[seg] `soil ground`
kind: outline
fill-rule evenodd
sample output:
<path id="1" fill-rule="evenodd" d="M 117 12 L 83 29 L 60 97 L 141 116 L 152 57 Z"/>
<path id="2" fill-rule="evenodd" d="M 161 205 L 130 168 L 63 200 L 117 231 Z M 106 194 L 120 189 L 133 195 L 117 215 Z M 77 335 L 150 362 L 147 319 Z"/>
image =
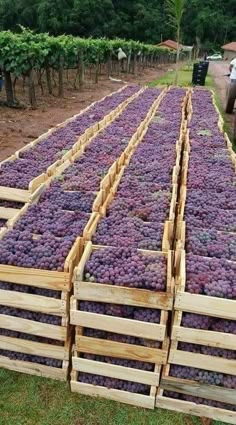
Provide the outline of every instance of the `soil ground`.
<path id="1" fill-rule="evenodd" d="M 5 107 L 0 107 L 0 161 L 15 153 L 15 151 L 21 148 L 26 144 L 32 141 L 52 127 L 79 112 L 93 102 L 112 92 L 117 90 L 125 84 L 121 83 L 110 81 L 107 76 L 104 75 L 99 77 L 99 84 L 94 84 L 91 80 L 87 81 L 81 90 L 74 90 L 71 83 L 65 85 L 65 96 L 62 100 L 57 97 L 47 95 L 46 86 L 44 86 L 45 94 L 42 96 L 40 88 L 36 86 L 36 95 L 38 107 L 35 111 L 30 108 L 22 109 L 13 109 Z M 120 77 L 113 77 L 123 79 L 129 83 L 134 82 L 142 85 L 160 77 L 165 74 L 168 69 L 172 65 L 166 65 L 156 69 L 148 69 L 143 73 L 136 76 L 121 74 Z M 27 102 L 27 86 L 23 92 L 23 84 L 20 80 L 16 87 L 16 91 L 18 100 Z M 5 92 L 0 93 L 0 100 L 4 98 Z"/>

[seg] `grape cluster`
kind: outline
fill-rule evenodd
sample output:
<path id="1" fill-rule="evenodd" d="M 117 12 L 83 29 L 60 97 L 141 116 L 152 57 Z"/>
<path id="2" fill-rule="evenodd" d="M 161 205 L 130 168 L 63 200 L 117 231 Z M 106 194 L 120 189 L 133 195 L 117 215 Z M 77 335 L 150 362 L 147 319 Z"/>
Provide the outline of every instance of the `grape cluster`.
<path id="1" fill-rule="evenodd" d="M 161 342 L 159 341 L 151 340 L 144 338 L 127 335 L 125 335 L 109 332 L 93 329 L 89 328 L 85 328 L 83 332 L 84 332 L 84 336 L 90 337 L 93 338 L 97 338 L 111 341 L 116 342 L 132 345 L 144 346 L 154 348 L 161 348 Z M 98 308 L 96 308 L 96 311 L 98 311 Z"/>
<path id="2" fill-rule="evenodd" d="M 220 232 L 216 230 L 209 229 L 191 228 L 189 225 L 187 229 L 186 247 L 186 251 L 195 255 L 201 255 L 199 256 L 209 257 L 222 258 L 233 261 L 236 261 L 236 235 L 233 234 Z"/>
<path id="3" fill-rule="evenodd" d="M 97 194 L 90 192 L 71 192 L 63 190 L 62 184 L 59 180 L 53 182 L 46 192 L 42 195 L 40 199 L 42 202 L 47 201 L 45 202 L 50 203 L 56 208 L 68 211 L 81 211 L 89 214 L 92 210 L 93 203 Z"/>
<path id="4" fill-rule="evenodd" d="M 71 149 L 80 136 L 89 128 L 104 118 L 108 113 L 116 108 L 121 103 L 137 92 L 140 88 L 136 85 L 132 85 L 119 92 L 107 97 L 101 101 L 96 103 L 75 118 L 64 127 L 58 129 L 51 134 L 47 136 L 34 146 L 20 154 L 20 158 L 2 165 L 0 171 L 0 185 L 4 186 L 24 189 L 28 189 L 29 184 L 31 180 L 47 170 L 50 165 L 62 157 L 67 151 Z"/>
<path id="5" fill-rule="evenodd" d="M 175 365 L 171 365 L 170 370 L 170 376 L 183 379 L 192 380 L 205 384 L 220 386 L 227 388 L 236 389 L 236 376 L 230 375 L 214 372 L 204 370 L 197 368 Z"/>
<path id="6" fill-rule="evenodd" d="M 89 219 L 89 215 L 86 213 L 78 211 L 73 212 L 65 211 L 55 207 L 49 200 L 29 207 L 26 213 L 15 225 L 15 230 L 22 232 L 26 231 L 35 234 L 43 235 L 47 232 L 54 236 L 59 237 L 71 236 L 75 238 L 79 235 L 82 235 L 84 227 L 85 227 Z"/>
<path id="7" fill-rule="evenodd" d="M 60 299 L 61 295 L 60 291 L 53 290 L 49 289 L 35 287 L 26 285 L 16 284 L 17 283 L 4 282 L 0 281 L 0 290 L 2 290 L 18 292 L 28 293 L 34 295 L 38 295 L 51 298 Z"/>
<path id="8" fill-rule="evenodd" d="M 0 264 L 12 265 L 22 267 L 36 268 L 40 269 L 60 271 L 64 271 L 64 262 L 74 242 L 74 237 L 65 236 L 63 239 L 57 238 L 50 233 L 44 233 L 40 238 L 35 238 L 30 232 L 26 231 L 10 230 L 0 242 Z"/>
<path id="9" fill-rule="evenodd" d="M 21 209 L 24 205 L 24 203 L 14 201 L 2 200 L 0 198 L 0 207 L 11 208 L 17 209 Z"/>
<path id="10" fill-rule="evenodd" d="M 28 362 L 58 368 L 62 368 L 62 363 L 64 363 L 60 360 L 44 357 L 28 354 L 17 352 L 6 350 L 1 350 L 0 348 L 0 356 L 3 356 L 8 358 L 11 360 L 15 360 Z"/>
<path id="11" fill-rule="evenodd" d="M 229 333 L 236 335 L 236 321 L 207 316 L 189 313 L 184 313 L 182 319 L 182 324 L 184 327 L 197 329 L 210 330 L 218 332 Z"/>
<path id="12" fill-rule="evenodd" d="M 132 306 L 121 305 L 113 304 L 101 303 L 86 301 L 80 301 L 80 310 L 83 311 L 99 314 L 109 315 L 110 316 L 121 317 L 129 319 L 151 323 L 160 323 L 160 311 L 155 309 L 134 307 Z"/>
<path id="13" fill-rule="evenodd" d="M 164 391 L 164 396 L 189 402 L 199 405 L 199 404 L 218 408 L 232 411 L 236 411 L 236 407 L 230 404 L 222 403 L 224 402 L 210 400 L 183 394 L 177 393 L 176 392 Z"/>
<path id="14" fill-rule="evenodd" d="M 84 277 L 86 281 L 103 283 L 107 284 L 137 288 L 149 289 L 159 291 L 164 291 L 166 287 L 167 272 L 166 265 L 166 258 L 163 256 L 145 255 L 138 251 L 127 248 L 106 248 L 93 252 L 85 267 Z"/>
<path id="15" fill-rule="evenodd" d="M 26 310 L 23 310 L 15 308 L 3 306 L 0 305 L 0 314 L 5 315 L 12 316 L 24 319 L 29 320 L 35 321 L 52 325 L 60 326 L 62 321 L 61 317 L 52 315 L 35 312 L 30 311 Z"/>
<path id="16" fill-rule="evenodd" d="M 194 255 L 188 254 L 186 258 L 186 290 L 191 293 L 200 294 L 216 297 L 232 299 L 236 299 L 236 283 L 235 279 L 236 267 L 236 263 L 230 262 L 226 260 L 211 258 L 206 258 Z"/>
<path id="17" fill-rule="evenodd" d="M 121 219 L 118 212 L 109 213 L 109 215 L 99 222 L 93 241 L 96 244 L 108 246 L 125 246 L 136 247 L 141 249 L 154 250 L 160 251 L 161 249 L 163 233 L 163 225 L 155 222 L 144 222 L 141 218 L 128 216 Z"/>
<path id="18" fill-rule="evenodd" d="M 201 354 L 218 357 L 218 358 L 222 358 L 234 360 L 236 359 L 236 352 L 233 350 L 219 348 L 211 347 L 203 345 L 186 343 L 181 341 L 178 345 L 178 349 L 181 351 L 185 351 L 190 352 Z"/>

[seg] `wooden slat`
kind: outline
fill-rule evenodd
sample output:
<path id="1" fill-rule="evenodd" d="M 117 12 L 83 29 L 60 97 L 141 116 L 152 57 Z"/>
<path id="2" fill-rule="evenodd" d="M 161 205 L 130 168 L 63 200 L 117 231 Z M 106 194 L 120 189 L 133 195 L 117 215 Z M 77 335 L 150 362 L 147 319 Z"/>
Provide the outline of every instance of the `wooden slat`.
<path id="1" fill-rule="evenodd" d="M 30 320 L 24 319 L 17 317 L 5 315 L 0 314 L 0 328 L 7 329 L 14 331 L 21 332 L 33 335 L 42 337 L 49 338 L 61 341 L 65 341 L 67 336 L 67 327 L 58 326 L 37 322 Z"/>
<path id="2" fill-rule="evenodd" d="M 38 356 L 61 360 L 69 360 L 68 356 L 69 356 L 68 352 L 65 350 L 64 346 L 53 345 L 25 340 L 17 338 L 13 338 L 0 335 L 0 350 L 6 350 Z"/>
<path id="3" fill-rule="evenodd" d="M 74 392 L 95 397 L 100 397 L 111 400 L 136 406 L 145 408 L 154 409 L 155 397 L 153 397 L 132 393 L 125 391 L 117 390 L 109 388 L 82 383 L 71 381 L 71 391 Z"/>
<path id="4" fill-rule="evenodd" d="M 66 303 L 64 300 L 47 297 L 19 292 L 12 291 L 0 290 L 0 305 L 36 312 L 54 315 L 59 316 L 66 316 Z"/>
<path id="5" fill-rule="evenodd" d="M 236 320 L 236 304 L 234 300 L 223 299 L 219 298 L 202 295 L 193 294 L 181 292 L 178 292 L 176 296 L 175 305 L 175 309 L 187 312 L 199 314 L 204 314 L 210 316 L 228 319 L 231 320 Z"/>
<path id="6" fill-rule="evenodd" d="M 178 326 L 173 326 L 172 332 L 171 339 L 176 340 L 182 342 L 192 343 L 201 345 L 205 345 L 218 348 L 236 350 L 236 335 L 219 332 L 189 328 L 186 328 Z"/>
<path id="7" fill-rule="evenodd" d="M 74 293 L 76 298 L 80 300 L 84 300 L 102 302 L 143 307 L 170 310 L 172 309 L 173 299 L 173 295 L 166 293 L 152 291 L 139 289 L 122 287 L 111 285 L 95 283 L 83 282 L 75 282 L 74 287 Z"/>
<path id="8" fill-rule="evenodd" d="M 94 361 L 76 357 L 72 357 L 72 368 L 78 370 L 76 371 L 87 373 L 104 376 L 118 379 L 150 385 L 158 386 L 159 382 L 159 373 L 150 372 L 142 370 L 132 368 L 109 364 L 107 363 Z"/>
<path id="9" fill-rule="evenodd" d="M 193 415 L 201 417 L 205 417 L 235 425 L 236 423 L 236 412 L 233 412 L 223 409 L 212 407 L 205 405 L 198 405 L 194 403 L 180 400 L 177 400 L 161 396 L 157 396 L 156 401 L 155 408 L 161 408 L 171 410 L 177 412 L 181 412 L 189 415 Z"/>
<path id="10" fill-rule="evenodd" d="M 162 341 L 164 340 L 166 332 L 166 326 L 158 324 L 142 322 L 142 321 L 133 320 L 117 317 L 108 316 L 100 314 L 85 312 L 81 311 L 71 310 L 70 313 L 70 323 L 74 325 L 82 326 L 90 328 L 113 332 L 125 335 L 129 335 L 153 340 Z"/>
<path id="11" fill-rule="evenodd" d="M 27 190 L 26 190 L 11 188 L 0 186 L 0 199 L 4 200 L 8 200 L 20 202 L 25 203 L 29 202 L 30 198 L 30 192 Z"/>
<path id="12" fill-rule="evenodd" d="M 169 356 L 169 363 L 174 364 L 185 366 L 198 368 L 200 367 L 206 370 L 215 372 L 228 374 L 236 376 L 236 360 L 231 360 L 208 355 L 201 354 L 184 351 L 172 349 L 171 348 Z"/>
<path id="13" fill-rule="evenodd" d="M 68 369 L 68 364 L 67 369 L 51 367 L 35 363 L 16 360 L 11 360 L 8 358 L 0 355 L 0 368 L 2 368 L 14 371 L 31 375 L 41 376 L 63 381 L 66 381 L 67 377 Z"/>
<path id="14" fill-rule="evenodd" d="M 15 218 L 15 215 L 19 213 L 19 209 L 9 208 L 4 207 L 0 207 L 0 218 L 3 219 L 7 219 L 5 220 L 12 219 L 14 216 Z"/>
<path id="15" fill-rule="evenodd" d="M 150 363 L 165 364 L 167 359 L 167 350 L 158 349 L 145 346 L 140 346 L 136 345 L 117 342 L 95 338 L 81 336 L 77 334 L 76 338 L 75 345 L 77 351 L 90 354 L 94 354 L 120 358 L 124 359 L 142 361 Z"/>
<path id="16" fill-rule="evenodd" d="M 170 377 L 161 379 L 161 387 L 165 390 L 193 396 L 203 398 L 209 400 L 220 401 L 220 402 L 229 404 L 236 405 L 236 390 L 225 388 L 218 386 L 204 384 L 192 381 L 188 381 L 183 379 L 178 379 Z"/>
<path id="17" fill-rule="evenodd" d="M 69 291 L 69 274 L 62 272 L 41 270 L 14 266 L 4 265 L 0 265 L 0 280 L 2 281 L 20 284 L 36 287 L 64 291 Z"/>

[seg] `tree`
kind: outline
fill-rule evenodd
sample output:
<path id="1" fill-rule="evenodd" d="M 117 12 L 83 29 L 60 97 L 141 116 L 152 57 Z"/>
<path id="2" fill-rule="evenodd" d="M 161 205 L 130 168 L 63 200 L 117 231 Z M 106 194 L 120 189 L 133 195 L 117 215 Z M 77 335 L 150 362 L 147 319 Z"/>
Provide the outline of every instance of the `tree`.
<path id="1" fill-rule="evenodd" d="M 181 27 L 182 19 L 185 7 L 185 0 L 167 0 L 167 6 L 168 14 L 171 26 L 176 30 L 177 44 L 176 66 L 175 78 L 174 82 L 176 86 L 178 82 L 179 61 L 180 49 L 180 41 Z"/>

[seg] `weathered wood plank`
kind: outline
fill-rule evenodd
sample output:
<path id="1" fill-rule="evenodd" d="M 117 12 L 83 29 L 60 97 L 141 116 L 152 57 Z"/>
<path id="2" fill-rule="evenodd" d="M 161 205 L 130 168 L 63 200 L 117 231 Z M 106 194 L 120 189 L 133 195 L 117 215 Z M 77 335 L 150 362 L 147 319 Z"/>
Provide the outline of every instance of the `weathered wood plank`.
<path id="1" fill-rule="evenodd" d="M 192 367 L 199 368 L 199 367 L 204 368 L 204 370 L 228 374 L 236 376 L 236 360 L 227 359 L 201 354 L 184 351 L 173 349 L 171 349 L 169 356 L 169 363 L 174 364 Z"/>
<path id="2" fill-rule="evenodd" d="M 76 336 L 75 346 L 77 351 L 92 354 L 102 355 L 107 356 L 114 357 L 131 360 L 136 360 L 151 363 L 161 364 L 165 364 L 167 360 L 167 350 L 152 348 L 149 346 L 142 346 L 117 342 L 95 338 L 81 336 L 80 334 Z"/>
<path id="3" fill-rule="evenodd" d="M 202 295 L 186 293 L 178 291 L 176 296 L 175 305 L 175 309 L 187 312 L 199 314 L 204 314 L 210 316 L 228 319 L 231 320 L 236 320 L 236 313 L 235 302 L 234 300 L 224 299 Z"/>
<path id="4" fill-rule="evenodd" d="M 120 304 L 159 309 L 170 310 L 172 309 L 173 299 L 173 295 L 168 293 L 164 293 L 140 289 L 121 287 L 113 285 L 85 282 L 78 282 L 76 281 L 74 285 L 74 294 L 76 299 L 83 300 Z"/>
<path id="5" fill-rule="evenodd" d="M 0 290 L 0 305 L 32 311 L 42 313 L 60 316 L 66 316 L 66 303 L 64 300 L 36 295 L 20 292 L 12 291 Z"/>
<path id="6" fill-rule="evenodd" d="M 65 341 L 67 336 L 67 328 L 65 327 L 52 325 L 34 321 L 12 316 L 4 315 L 0 314 L 0 328 L 6 329 L 14 331 L 21 332 L 33 335 L 42 337 L 49 338 L 61 341 Z"/>
<path id="7" fill-rule="evenodd" d="M 224 409 L 221 409 L 204 405 L 198 405 L 194 403 L 180 400 L 177 400 L 161 396 L 157 396 L 155 406 L 157 408 L 161 408 L 171 410 L 177 412 L 181 412 L 186 414 L 193 415 L 201 417 L 205 417 L 235 425 L 236 421 L 236 412 L 232 412 Z"/>
<path id="8" fill-rule="evenodd" d="M 155 398 L 153 397 L 132 393 L 125 391 L 117 390 L 88 384 L 77 382 L 71 381 L 71 391 L 74 392 L 95 397 L 100 397 L 111 400 L 136 406 L 150 409 L 154 409 Z"/>
<path id="9" fill-rule="evenodd" d="M 4 265 L 0 265 L 0 280 L 7 282 L 16 283 L 25 285 L 30 286 L 42 288 L 65 291 L 69 291 L 69 275 L 68 273 L 53 271 L 49 271 L 38 269 L 34 269 L 14 266 Z"/>
<path id="10" fill-rule="evenodd" d="M 68 352 L 65 350 L 64 346 L 53 345 L 42 343 L 25 340 L 17 338 L 13 338 L 4 336 L 0 336 L 0 349 L 3 350 L 15 351 L 16 352 L 45 357 L 61 360 L 69 360 L 68 356 L 69 356 Z"/>
<path id="11" fill-rule="evenodd" d="M 218 348 L 236 350 L 236 335 L 219 332 L 197 329 L 189 328 L 185 328 L 181 326 L 174 326 L 172 329 L 171 339 L 176 340 L 182 342 L 192 343 L 201 345 L 205 345 Z"/>
<path id="12" fill-rule="evenodd" d="M 204 384 L 193 381 L 186 380 L 169 377 L 161 379 L 161 387 L 165 390 L 194 396 L 210 400 L 218 401 L 229 404 L 236 405 L 236 391 L 232 389 L 225 388 L 218 386 Z"/>
<path id="13" fill-rule="evenodd" d="M 160 324 L 148 323 L 140 321 L 117 317 L 107 316 L 100 314 L 91 313 L 87 312 L 71 310 L 70 313 L 70 320 L 71 324 L 90 328 L 113 332 L 125 335 L 130 335 L 134 336 L 153 340 L 158 341 L 163 341 L 165 337 L 166 331 L 166 326 Z"/>
<path id="14" fill-rule="evenodd" d="M 94 361 L 76 357 L 72 357 L 72 368 L 78 371 L 82 372 L 114 378 L 134 382 L 150 385 L 158 386 L 160 374 L 158 373 L 145 371 L 137 369 L 115 365 L 109 364 L 107 363 Z"/>

